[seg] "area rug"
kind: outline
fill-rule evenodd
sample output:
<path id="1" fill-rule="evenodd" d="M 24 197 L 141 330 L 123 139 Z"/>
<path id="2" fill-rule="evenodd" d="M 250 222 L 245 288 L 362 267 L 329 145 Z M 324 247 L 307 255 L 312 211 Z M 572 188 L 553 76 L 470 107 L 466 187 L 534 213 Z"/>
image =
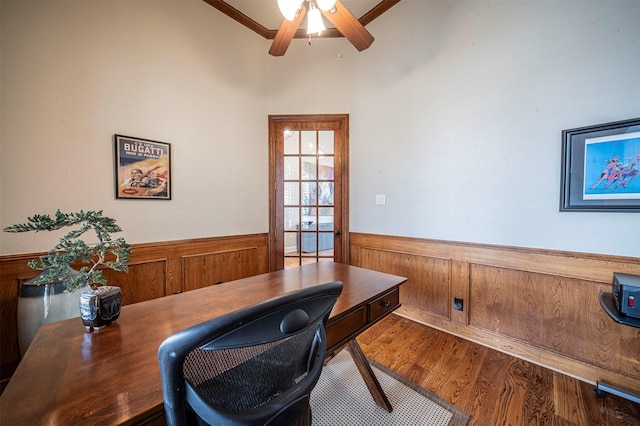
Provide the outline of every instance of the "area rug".
<path id="1" fill-rule="evenodd" d="M 444 426 L 463 426 L 468 424 L 470 416 L 455 406 L 443 400 L 389 369 L 371 361 L 372 368 L 387 396 L 393 408 L 391 413 L 378 406 L 373 399 L 349 352 L 343 350 L 326 365 L 318 382 L 311 395 L 312 426 L 339 426 L 343 425 L 356 426 L 394 425 L 411 426 L 415 425 Z"/>

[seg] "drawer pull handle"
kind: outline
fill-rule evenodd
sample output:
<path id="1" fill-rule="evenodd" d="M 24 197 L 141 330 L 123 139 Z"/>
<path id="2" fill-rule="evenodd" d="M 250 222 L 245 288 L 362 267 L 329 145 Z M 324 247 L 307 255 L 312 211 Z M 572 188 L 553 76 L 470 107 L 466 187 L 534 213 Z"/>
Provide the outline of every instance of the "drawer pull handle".
<path id="1" fill-rule="evenodd" d="M 383 307 L 388 308 L 391 306 L 391 302 L 389 301 L 383 301 L 382 303 Z"/>

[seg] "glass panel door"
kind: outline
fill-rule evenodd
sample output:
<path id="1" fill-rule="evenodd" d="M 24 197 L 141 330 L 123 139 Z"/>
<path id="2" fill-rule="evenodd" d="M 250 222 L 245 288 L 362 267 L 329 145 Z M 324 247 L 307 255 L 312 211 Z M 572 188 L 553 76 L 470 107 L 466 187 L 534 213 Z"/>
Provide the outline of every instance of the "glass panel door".
<path id="1" fill-rule="evenodd" d="M 296 116 L 270 117 L 270 187 L 271 191 L 270 204 L 270 270 L 294 267 L 314 262 L 326 261 L 347 262 L 348 241 L 343 237 L 348 227 L 348 219 L 345 209 L 347 196 L 345 175 L 347 146 L 346 142 L 348 122 L 346 115 Z"/>
<path id="2" fill-rule="evenodd" d="M 334 208 L 334 130 L 329 130 L 283 130 L 284 148 L 284 183 L 283 200 L 284 226 L 284 259 L 285 268 L 318 261 L 334 261 Z"/>

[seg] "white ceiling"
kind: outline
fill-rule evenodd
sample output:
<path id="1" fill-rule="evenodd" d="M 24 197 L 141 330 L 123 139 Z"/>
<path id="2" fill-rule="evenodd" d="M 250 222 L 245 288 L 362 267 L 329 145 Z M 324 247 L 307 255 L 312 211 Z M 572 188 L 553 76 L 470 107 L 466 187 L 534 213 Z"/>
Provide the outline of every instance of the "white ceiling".
<path id="1" fill-rule="evenodd" d="M 278 9 L 277 0 L 225 0 L 225 2 L 268 29 L 278 30 L 283 18 Z M 358 19 L 378 4 L 381 0 L 341 0 L 344 6 Z M 323 17 L 326 28 L 330 28 L 334 27 Z M 306 21 L 305 19 L 299 28 L 306 28 Z"/>

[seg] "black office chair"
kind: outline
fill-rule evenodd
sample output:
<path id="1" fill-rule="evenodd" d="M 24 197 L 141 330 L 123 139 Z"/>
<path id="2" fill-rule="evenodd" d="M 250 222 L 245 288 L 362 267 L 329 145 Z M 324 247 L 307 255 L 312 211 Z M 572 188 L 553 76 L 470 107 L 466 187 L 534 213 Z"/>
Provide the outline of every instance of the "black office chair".
<path id="1" fill-rule="evenodd" d="M 167 425 L 203 424 L 220 425 L 269 425 L 310 424 L 309 396 L 321 373 L 326 350 L 325 323 L 342 289 L 342 283 L 337 281 L 294 291 L 207 321 L 174 334 L 162 343 L 158 352 L 162 382 L 166 420 Z"/>

